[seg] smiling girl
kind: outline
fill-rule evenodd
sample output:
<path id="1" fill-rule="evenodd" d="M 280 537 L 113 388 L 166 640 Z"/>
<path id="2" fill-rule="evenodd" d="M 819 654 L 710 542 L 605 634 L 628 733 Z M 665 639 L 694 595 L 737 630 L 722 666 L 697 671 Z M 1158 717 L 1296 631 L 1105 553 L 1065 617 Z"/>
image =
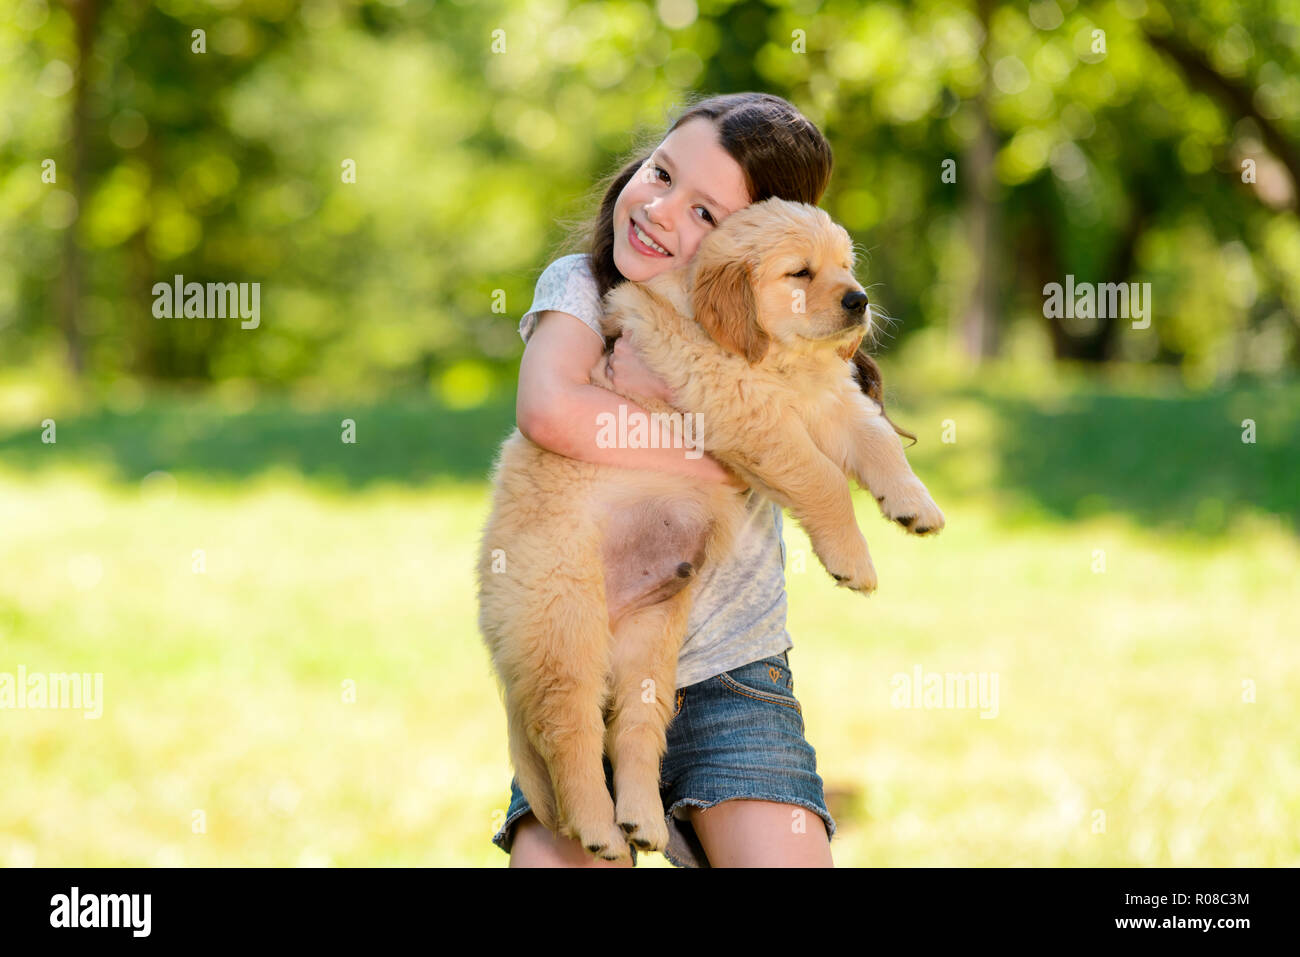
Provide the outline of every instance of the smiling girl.
<path id="1" fill-rule="evenodd" d="M 742 482 L 708 454 L 694 459 L 679 448 L 603 448 L 595 442 L 597 416 L 627 406 L 629 417 L 647 410 L 592 382 L 590 374 L 606 349 L 600 323 L 602 295 L 623 281 L 641 281 L 688 264 L 702 239 L 734 211 L 772 196 L 816 205 L 832 174 L 832 151 L 819 129 L 782 98 L 757 92 L 707 98 L 686 109 L 650 153 L 641 150 L 608 181 L 584 251 L 551 262 L 538 281 L 532 306 L 519 325 L 526 346 L 519 373 L 516 425 L 530 441 L 560 454 L 594 463 L 679 473 L 745 490 Z M 660 781 L 670 838 L 664 855 L 676 866 L 832 866 L 829 842 L 836 825 L 826 807 L 814 749 L 807 741 L 789 663 L 781 508 L 749 490 L 747 524 L 727 562 L 702 570 L 678 662 L 675 712 L 668 729 Z M 596 860 L 575 839 L 554 834 L 540 825 L 514 780 L 505 823 L 492 841 L 511 855 L 511 866 L 630 866 Z M 654 396 L 674 405 L 671 391 L 644 364 L 624 336 L 606 361 L 605 376 L 623 392 Z"/>

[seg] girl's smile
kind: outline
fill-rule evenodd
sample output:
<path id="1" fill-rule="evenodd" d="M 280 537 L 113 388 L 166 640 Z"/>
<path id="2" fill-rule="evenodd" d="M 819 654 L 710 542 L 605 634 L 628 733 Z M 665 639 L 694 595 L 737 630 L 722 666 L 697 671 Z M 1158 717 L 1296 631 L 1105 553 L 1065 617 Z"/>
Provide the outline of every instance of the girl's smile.
<path id="1" fill-rule="evenodd" d="M 653 237 L 636 220 L 630 220 L 628 235 L 630 245 L 638 252 L 653 258 L 668 258 L 672 255 L 658 243 L 654 241 Z"/>

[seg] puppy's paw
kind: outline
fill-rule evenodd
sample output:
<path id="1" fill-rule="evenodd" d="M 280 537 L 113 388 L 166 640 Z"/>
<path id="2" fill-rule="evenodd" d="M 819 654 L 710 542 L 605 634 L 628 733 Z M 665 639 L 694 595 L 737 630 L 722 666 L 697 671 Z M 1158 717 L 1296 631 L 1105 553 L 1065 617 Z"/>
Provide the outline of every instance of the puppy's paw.
<path id="1" fill-rule="evenodd" d="M 839 585 L 864 594 L 870 594 L 876 591 L 879 583 L 873 565 L 868 574 L 854 577 L 842 576 L 832 572 L 838 586 Z"/>
<path id="2" fill-rule="evenodd" d="M 625 796 L 620 795 L 616 803 L 616 818 L 626 840 L 642 851 L 662 851 L 668 842 L 668 831 L 663 806 L 658 794 Z"/>
<path id="3" fill-rule="evenodd" d="M 911 534 L 922 536 L 938 533 L 945 525 L 944 515 L 921 482 L 915 478 L 876 497 L 882 513 L 887 518 L 898 523 Z"/>
<path id="4" fill-rule="evenodd" d="M 876 571 L 870 557 L 864 539 L 858 549 L 845 549 L 832 553 L 818 549 L 818 554 L 827 570 L 839 585 L 864 594 L 869 594 L 875 591 L 878 583 Z"/>
<path id="5" fill-rule="evenodd" d="M 587 852 L 598 858 L 609 861 L 631 860 L 628 839 L 622 828 L 612 822 L 605 825 L 588 827 L 574 827 L 575 835 Z"/>

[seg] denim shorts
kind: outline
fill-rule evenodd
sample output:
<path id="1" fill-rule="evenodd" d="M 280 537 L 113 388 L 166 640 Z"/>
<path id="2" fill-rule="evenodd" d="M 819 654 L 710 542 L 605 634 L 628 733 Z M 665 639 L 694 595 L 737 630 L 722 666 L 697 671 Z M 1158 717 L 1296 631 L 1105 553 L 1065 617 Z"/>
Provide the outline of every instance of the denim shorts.
<path id="1" fill-rule="evenodd" d="M 795 696 L 787 651 L 746 664 L 676 691 L 676 710 L 666 732 L 667 750 L 661 763 L 660 791 L 670 836 L 664 856 L 677 867 L 711 867 L 689 819 L 688 806 L 706 808 L 730 799 L 754 799 L 800 806 L 818 814 L 825 822 L 828 835 L 833 838 L 836 826 L 825 804 L 823 780 L 817 773 L 815 749 L 805 739 L 801 705 Z M 509 854 L 515 822 L 531 808 L 512 778 L 511 799 L 504 824 L 491 841 Z M 613 795 L 611 763 L 604 757 L 607 784 Z M 630 847 L 632 864 L 636 863 L 637 848 Z"/>

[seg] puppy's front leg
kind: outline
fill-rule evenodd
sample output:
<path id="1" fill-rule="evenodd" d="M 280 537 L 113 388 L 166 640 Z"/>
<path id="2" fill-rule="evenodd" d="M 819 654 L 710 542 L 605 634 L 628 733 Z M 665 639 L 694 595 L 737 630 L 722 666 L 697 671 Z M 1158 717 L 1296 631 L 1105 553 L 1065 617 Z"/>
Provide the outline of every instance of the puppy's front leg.
<path id="1" fill-rule="evenodd" d="M 856 523 L 850 489 L 843 470 L 818 448 L 801 422 L 787 420 L 786 424 L 758 448 L 718 450 L 715 454 L 738 472 L 752 485 L 791 511 L 808 534 L 815 551 L 826 568 L 840 584 L 858 591 L 871 592 L 877 587 L 877 577 L 865 539 Z"/>
<path id="2" fill-rule="evenodd" d="M 913 534 L 922 535 L 936 533 L 944 527 L 945 521 L 943 514 L 920 479 L 914 474 L 904 452 L 900 439 L 883 415 L 877 402 L 856 390 L 844 398 L 851 412 L 837 421 L 809 423 L 814 439 L 832 459 L 844 463 L 845 470 L 875 497 L 885 517 L 897 522 Z"/>

